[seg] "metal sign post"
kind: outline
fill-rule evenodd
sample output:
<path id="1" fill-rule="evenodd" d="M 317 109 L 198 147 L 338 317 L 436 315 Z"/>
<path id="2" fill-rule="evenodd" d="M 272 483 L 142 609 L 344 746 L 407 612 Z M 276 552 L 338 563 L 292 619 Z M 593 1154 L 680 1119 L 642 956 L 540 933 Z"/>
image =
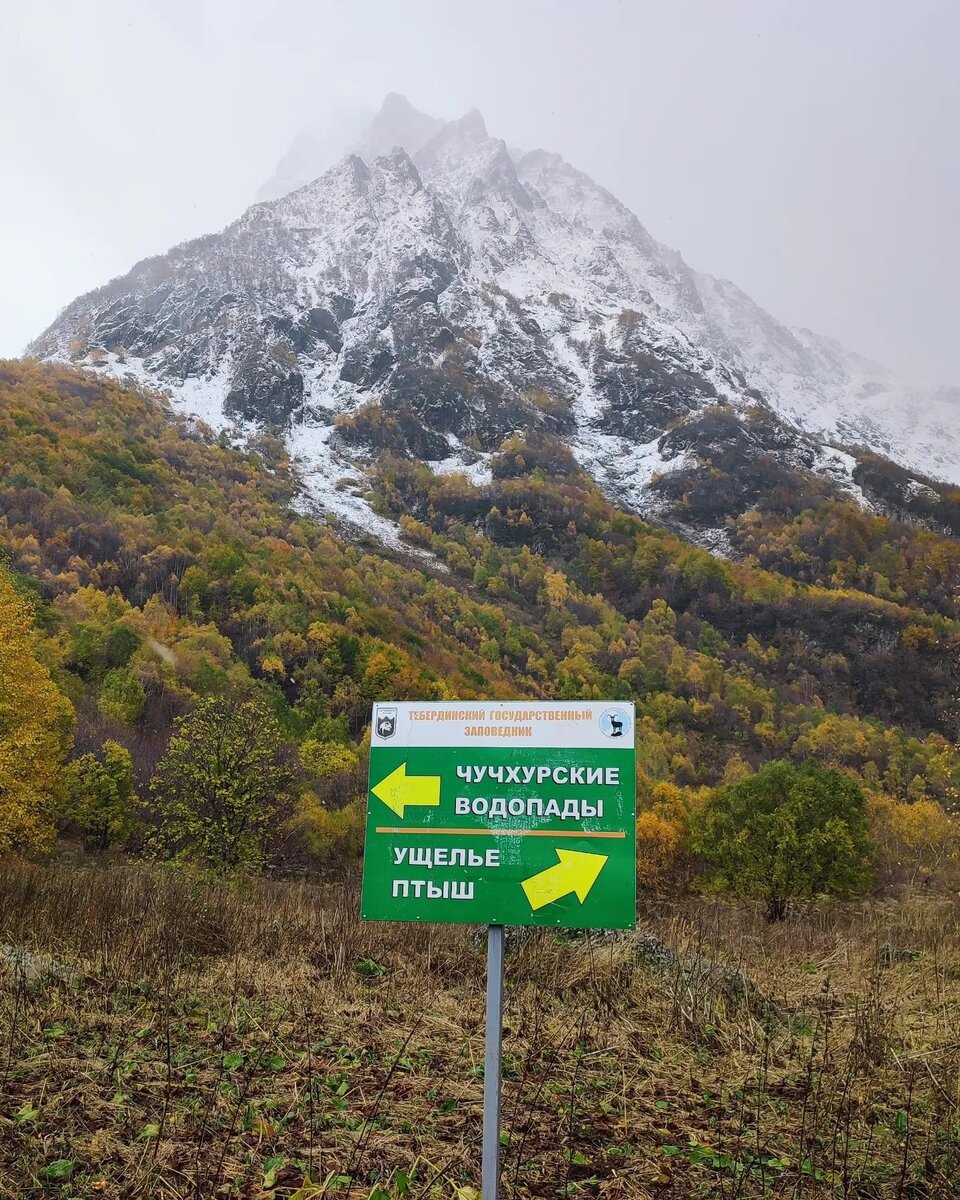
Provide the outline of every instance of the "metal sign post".
<path id="1" fill-rule="evenodd" d="M 376 703 L 373 714 L 361 913 L 367 920 L 465 923 L 488 926 L 487 992 L 481 1200 L 496 1200 L 499 1174 L 504 931 L 505 925 L 605 929 L 633 928 L 636 918 L 636 765 L 634 704 L 627 701 L 467 701 Z"/>
<path id="2" fill-rule="evenodd" d="M 499 1182 L 502 1027 L 504 927 L 500 925 L 489 925 L 487 941 L 487 990 L 486 1013 L 482 1158 L 482 1200 L 496 1200 Z"/>

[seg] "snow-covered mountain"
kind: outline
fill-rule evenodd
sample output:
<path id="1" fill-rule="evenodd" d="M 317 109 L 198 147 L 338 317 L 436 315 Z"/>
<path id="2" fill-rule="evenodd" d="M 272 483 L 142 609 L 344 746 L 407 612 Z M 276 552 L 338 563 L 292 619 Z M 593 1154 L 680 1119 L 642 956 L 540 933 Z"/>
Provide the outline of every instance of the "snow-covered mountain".
<path id="1" fill-rule="evenodd" d="M 663 475 L 695 464 L 707 438 L 737 438 L 754 453 L 826 475 L 853 489 L 851 449 L 868 448 L 916 471 L 960 482 L 959 389 L 913 389 L 826 338 L 782 326 L 733 285 L 692 270 L 678 253 L 656 242 L 624 204 L 554 153 L 514 151 L 489 134 L 478 111 L 446 124 L 419 113 L 393 94 L 349 156 L 279 198 L 255 205 L 220 233 L 199 238 L 136 265 L 127 275 L 74 301 L 27 350 L 34 356 L 70 361 L 168 389 L 177 405 L 216 428 L 263 422 L 282 429 L 316 496 L 344 516 L 373 519 L 348 485 L 358 451 L 377 444 L 432 462 L 438 469 L 483 475 L 485 458 L 512 431 L 540 429 L 559 434 L 603 487 L 626 506 L 654 507 Z M 283 166 L 287 184 L 314 165 L 321 147 Z"/>

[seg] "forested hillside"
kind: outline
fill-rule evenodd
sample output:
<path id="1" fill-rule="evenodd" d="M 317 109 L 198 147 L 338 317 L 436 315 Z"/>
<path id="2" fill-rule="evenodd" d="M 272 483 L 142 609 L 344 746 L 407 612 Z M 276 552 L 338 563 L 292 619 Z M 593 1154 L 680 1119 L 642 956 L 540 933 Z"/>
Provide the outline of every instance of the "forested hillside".
<path id="1" fill-rule="evenodd" d="M 952 537 L 827 497 L 810 506 L 782 489 L 729 526 L 739 561 L 721 559 L 610 505 L 566 449 L 545 435 L 507 440 L 493 463 L 493 482 L 478 488 L 463 475 L 441 476 L 386 451 L 379 460 L 373 503 L 398 521 L 411 553 L 397 556 L 374 543 L 354 544 L 320 519 L 296 512 L 298 482 L 278 442 L 268 436 L 246 451 L 171 418 L 165 402 L 65 368 L 12 361 L 0 366 L 0 544 L 13 585 L 31 604 L 45 662 L 76 712 L 74 754 L 101 755 L 104 742 L 128 748 L 142 797 L 177 719 L 205 698 L 257 699 L 272 710 L 279 751 L 297 780 L 293 808 L 274 853 L 296 858 L 329 851 L 335 813 L 358 798 L 361 742 L 373 698 L 538 696 L 636 699 L 641 806 L 674 813 L 700 791 L 775 758 L 814 759 L 856 775 L 878 803 L 933 801 L 952 808 L 960 770 L 954 735 L 958 544 Z"/>
<path id="2" fill-rule="evenodd" d="M 517 1195 L 592 1194 L 602 1179 L 629 1195 L 861 1195 L 952 1197 L 958 1175 L 955 926 L 948 892 L 957 886 L 959 753 L 953 739 L 957 544 L 950 536 L 805 490 L 785 475 L 726 530 L 739 558 L 724 560 L 611 505 L 563 447 L 545 435 L 507 438 L 483 487 L 384 451 L 372 466 L 370 502 L 401 529 L 408 552 L 350 540 L 303 507 L 299 482 L 278 441 L 267 436 L 243 449 L 172 417 L 165 401 L 54 365 L 0 363 L 0 1016 L 7 1048 L 6 1102 L 0 1106 L 0 1191 L 16 1195 L 338 1195 L 475 1197 L 483 978 L 476 940 L 463 929 L 357 921 L 367 719 L 375 697 L 633 697 L 638 707 L 640 932 L 602 945 L 541 930 L 510 945 L 505 1071 L 504 1186 Z M 875 889 L 905 903 L 826 902 Z M 716 497 L 725 477 L 708 471 L 691 482 L 691 510 L 700 478 Z M 313 874 L 301 883 L 269 878 L 270 872 Z M 731 891 L 767 907 L 732 905 Z"/>

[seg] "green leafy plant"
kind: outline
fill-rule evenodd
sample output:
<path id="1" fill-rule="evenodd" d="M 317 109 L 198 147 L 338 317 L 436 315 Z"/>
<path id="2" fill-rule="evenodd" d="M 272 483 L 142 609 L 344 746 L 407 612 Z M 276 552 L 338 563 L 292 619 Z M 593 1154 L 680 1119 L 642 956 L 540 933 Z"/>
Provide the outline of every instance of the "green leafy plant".
<path id="1" fill-rule="evenodd" d="M 126 841 L 135 826 L 138 801 L 135 786 L 133 762 L 129 752 L 115 741 L 105 741 L 100 756 L 88 752 L 69 764 L 65 772 L 65 801 L 63 807 L 63 818 L 80 828 L 88 849 L 103 851 L 113 845 L 119 845 Z"/>
<path id="2" fill-rule="evenodd" d="M 356 971 L 362 977 L 369 979 L 380 978 L 386 973 L 387 969 L 385 965 L 369 958 L 361 958 L 356 965 Z"/>
<path id="3" fill-rule="evenodd" d="M 58 1159 L 51 1162 L 44 1167 L 42 1171 L 43 1178 L 49 1181 L 61 1182 L 69 1178 L 74 1172 L 76 1165 L 76 1160 L 68 1159 Z"/>
<path id="4" fill-rule="evenodd" d="M 713 882 L 745 896 L 763 898 L 769 920 L 783 920 L 790 902 L 826 893 L 841 896 L 861 893 L 869 884 L 871 847 L 867 834 L 868 815 L 865 794 L 854 780 L 835 770 L 824 770 L 811 761 L 799 767 L 787 761 L 776 761 L 730 785 L 715 790 L 695 822 L 696 848 L 711 866 Z"/>
<path id="5" fill-rule="evenodd" d="M 235 702 L 220 698 L 205 698 L 185 717 L 178 720 L 176 730 L 151 782 L 151 795 L 161 823 L 154 842 L 162 852 L 181 861 L 194 862 L 222 875 L 251 872 L 262 865 L 265 855 L 265 840 L 290 798 L 294 776 L 282 756 L 280 735 L 272 716 L 255 701 Z"/>

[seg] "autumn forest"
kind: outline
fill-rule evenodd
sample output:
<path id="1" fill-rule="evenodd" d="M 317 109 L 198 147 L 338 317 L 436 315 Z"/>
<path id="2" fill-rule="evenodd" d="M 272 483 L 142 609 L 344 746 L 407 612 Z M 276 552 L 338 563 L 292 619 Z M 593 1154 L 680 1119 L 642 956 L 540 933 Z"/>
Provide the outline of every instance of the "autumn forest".
<path id="1" fill-rule="evenodd" d="M 493 462 L 493 481 L 481 487 L 384 452 L 369 499 L 398 523 L 410 552 L 388 555 L 374 541 L 349 541 L 323 520 L 297 512 L 298 480 L 278 441 L 267 434 L 245 450 L 174 420 L 162 401 L 60 367 L 5 363 L 0 374 L 0 545 L 4 560 L 4 622 L 32 627 L 9 671 L 23 682 L 18 702 L 55 713 L 59 741 L 40 755 L 36 788 L 46 799 L 0 825 L 5 846 L 47 847 L 55 832 L 89 848 L 150 850 L 160 818 L 154 778 L 175 726 L 201 702 L 248 700 L 267 713 L 285 800 L 264 832 L 263 864 L 315 868 L 357 853 L 364 731 L 373 699 L 475 697 L 633 698 L 637 701 L 641 832 L 657 844 L 646 869 L 656 873 L 683 842 L 690 814 L 712 789 L 772 760 L 813 761 L 856 778 L 869 797 L 880 842 L 906 838 L 916 865 L 941 850 L 960 781 L 954 670 L 960 635 L 956 606 L 960 542 L 919 523 L 866 513 L 853 502 L 789 495 L 727 522 L 737 559 L 721 559 L 609 504 L 563 446 L 543 434 L 509 438 Z M 119 778 L 122 796 L 112 817 L 94 816 L 96 784 L 113 795 Z M 31 675 L 25 665 L 35 653 L 43 668 Z"/>
<path id="2" fill-rule="evenodd" d="M 0 1194 L 24 1197 L 247 1196 L 270 1200 L 361 1194 L 375 1200 L 477 1200 L 484 983 L 480 943 L 469 928 L 360 923 L 357 909 L 371 703 L 390 699 L 631 699 L 637 704 L 639 931 L 613 940 L 539 930 L 508 941 L 501 1184 L 510 1196 L 949 1198 L 960 1175 L 956 894 L 960 879 L 960 718 L 955 676 L 960 640 L 960 497 L 940 484 L 905 492 L 895 466 L 863 453 L 856 469 L 871 510 L 807 475 L 717 457 L 669 486 L 686 530 L 707 527 L 724 510 L 725 555 L 612 504 L 559 440 L 540 430 L 508 437 L 493 456 L 488 484 L 409 459 L 388 415 L 371 406 L 339 421 L 342 438 L 377 432 L 362 496 L 401 532 L 400 550 L 338 526 L 311 506 L 280 438 L 264 431 L 243 446 L 174 415 L 167 399 L 69 368 L 25 360 L 0 363 L 0 955 L 4 1098 L 0 1105 Z"/>

